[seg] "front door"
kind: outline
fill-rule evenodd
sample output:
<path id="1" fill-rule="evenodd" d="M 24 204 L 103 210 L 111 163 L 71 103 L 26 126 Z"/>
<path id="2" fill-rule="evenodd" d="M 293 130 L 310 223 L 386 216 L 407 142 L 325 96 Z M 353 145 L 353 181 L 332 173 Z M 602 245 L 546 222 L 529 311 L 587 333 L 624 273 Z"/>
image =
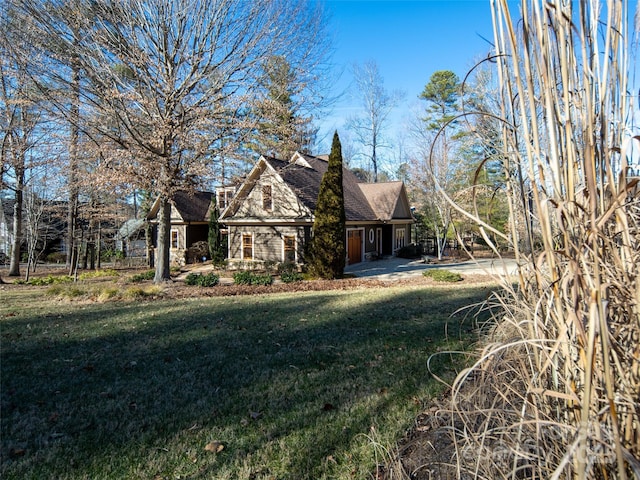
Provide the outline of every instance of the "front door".
<path id="1" fill-rule="evenodd" d="M 347 250 L 348 260 L 350 265 L 361 262 L 362 256 L 362 230 L 349 230 L 347 233 L 348 240 L 347 245 Z"/>

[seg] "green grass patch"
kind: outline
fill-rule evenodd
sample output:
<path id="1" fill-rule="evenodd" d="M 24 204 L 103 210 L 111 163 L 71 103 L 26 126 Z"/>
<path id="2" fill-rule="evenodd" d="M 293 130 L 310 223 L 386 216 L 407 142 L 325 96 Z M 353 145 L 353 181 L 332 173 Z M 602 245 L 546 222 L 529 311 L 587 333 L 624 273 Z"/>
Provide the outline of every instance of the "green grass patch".
<path id="1" fill-rule="evenodd" d="M 424 271 L 423 272 L 423 276 L 431 278 L 436 281 L 441 282 L 447 282 L 451 283 L 463 281 L 463 277 L 459 274 L 445 269 L 429 269 Z"/>
<path id="2" fill-rule="evenodd" d="M 401 287 L 359 290 L 151 301 L 143 294 L 135 302 L 73 303 L 50 302 L 39 290 L 17 288 L 5 290 L 0 308 L 1 477 L 5 479 L 52 478 L 60 479 L 171 478 L 262 479 L 270 478 L 303 480 L 369 478 L 376 462 L 376 448 L 368 437 L 375 426 L 376 442 L 391 447 L 411 425 L 426 400 L 442 390 L 427 370 L 427 359 L 432 353 L 463 349 L 472 326 L 450 315 L 461 307 L 485 299 L 489 287 Z M 450 377 L 455 372 L 449 355 L 440 355 L 429 365 L 438 375 Z"/>

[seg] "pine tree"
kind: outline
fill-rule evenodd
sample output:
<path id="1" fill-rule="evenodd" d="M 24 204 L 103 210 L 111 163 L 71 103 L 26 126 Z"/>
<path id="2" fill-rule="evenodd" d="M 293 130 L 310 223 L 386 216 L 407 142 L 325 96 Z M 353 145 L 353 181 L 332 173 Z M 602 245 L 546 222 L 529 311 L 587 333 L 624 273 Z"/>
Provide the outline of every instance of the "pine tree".
<path id="1" fill-rule="evenodd" d="M 343 190 L 342 160 L 341 145 L 337 132 L 335 131 L 327 170 L 323 176 L 319 191 L 313 227 L 313 237 L 311 255 L 311 270 L 321 278 L 328 279 L 340 278 L 343 274 L 346 261 L 345 240 L 346 236 L 344 199 Z"/>

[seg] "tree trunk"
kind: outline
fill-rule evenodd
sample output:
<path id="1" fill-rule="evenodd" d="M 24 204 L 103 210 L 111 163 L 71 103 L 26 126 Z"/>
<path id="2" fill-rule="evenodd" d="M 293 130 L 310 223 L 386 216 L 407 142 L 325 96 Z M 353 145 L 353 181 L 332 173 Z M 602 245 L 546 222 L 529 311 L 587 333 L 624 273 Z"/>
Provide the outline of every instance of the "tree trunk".
<path id="1" fill-rule="evenodd" d="M 75 238 L 77 222 L 78 208 L 78 187 L 77 183 L 78 171 L 79 131 L 79 124 L 80 114 L 79 110 L 80 96 L 80 79 L 79 70 L 74 61 L 72 83 L 71 87 L 72 91 L 70 114 L 69 167 L 67 178 L 69 191 L 69 196 L 67 218 L 67 266 L 72 270 L 74 267 Z"/>
<path id="2" fill-rule="evenodd" d="M 163 195 L 160 198 L 160 205 L 158 221 L 157 255 L 154 282 L 161 283 L 170 280 L 170 235 L 171 227 L 170 223 L 171 209 L 171 205 L 168 198 Z"/>
<path id="3" fill-rule="evenodd" d="M 101 249 L 102 251 L 101 244 L 101 223 L 99 220 L 98 225 L 97 235 L 96 248 L 96 268 L 99 269 L 101 268 L 101 253 L 102 255 Z"/>
<path id="4" fill-rule="evenodd" d="M 153 230 L 152 226 L 149 222 L 145 222 L 145 236 L 146 256 L 147 264 L 149 268 L 155 268 L 154 249 L 152 239 L 152 234 Z"/>
<path id="5" fill-rule="evenodd" d="M 9 276 L 20 276 L 20 263 L 22 238 L 23 204 L 24 173 L 21 169 L 17 174 L 17 182 L 15 196 L 13 223 L 13 236 L 11 250 Z"/>

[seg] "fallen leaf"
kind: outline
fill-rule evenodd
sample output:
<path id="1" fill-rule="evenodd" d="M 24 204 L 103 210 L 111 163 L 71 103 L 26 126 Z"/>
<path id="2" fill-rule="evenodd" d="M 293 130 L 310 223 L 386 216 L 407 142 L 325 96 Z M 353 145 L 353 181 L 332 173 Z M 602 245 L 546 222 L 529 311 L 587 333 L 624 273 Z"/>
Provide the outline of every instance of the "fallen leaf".
<path id="1" fill-rule="evenodd" d="M 26 454 L 26 450 L 21 448 L 13 448 L 9 450 L 9 455 L 11 458 L 15 458 L 24 456 Z"/>
<path id="2" fill-rule="evenodd" d="M 224 446 L 221 442 L 215 441 L 211 441 L 213 442 L 209 442 L 205 447 L 204 450 L 207 451 L 215 453 L 221 452 L 224 448 Z"/>

